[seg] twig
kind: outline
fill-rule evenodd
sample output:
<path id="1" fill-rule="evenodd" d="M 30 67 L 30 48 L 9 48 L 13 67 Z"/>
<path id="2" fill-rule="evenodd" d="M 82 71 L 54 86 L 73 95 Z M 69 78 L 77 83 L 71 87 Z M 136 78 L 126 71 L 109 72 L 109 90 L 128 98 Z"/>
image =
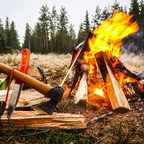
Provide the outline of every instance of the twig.
<path id="1" fill-rule="evenodd" d="M 24 135 L 19 135 L 19 137 L 28 136 L 30 136 L 42 133 L 47 132 L 51 129 L 49 129 L 35 133 Z"/>
<path id="2" fill-rule="evenodd" d="M 108 115 L 110 115 L 114 112 L 110 112 L 108 113 L 98 117 L 95 117 L 86 124 L 88 125 L 94 121 L 95 121 L 104 117 Z"/>

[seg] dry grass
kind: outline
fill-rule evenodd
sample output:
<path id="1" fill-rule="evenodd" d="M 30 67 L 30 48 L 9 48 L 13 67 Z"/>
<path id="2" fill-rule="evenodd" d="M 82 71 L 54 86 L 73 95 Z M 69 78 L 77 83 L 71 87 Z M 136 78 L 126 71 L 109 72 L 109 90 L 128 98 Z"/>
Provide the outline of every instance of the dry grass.
<path id="1" fill-rule="evenodd" d="M 123 63 L 124 64 L 128 64 L 136 67 L 144 71 L 144 58 L 143 54 L 137 55 L 136 55 L 133 53 L 132 53 L 128 55 L 122 55 L 121 54 L 120 59 Z"/>
<path id="2" fill-rule="evenodd" d="M 37 66 L 45 68 L 49 68 L 47 67 L 54 69 L 56 67 L 60 68 L 61 67 L 65 66 L 65 65 L 69 66 L 70 64 L 72 55 L 70 54 L 65 55 L 63 54 L 59 54 L 61 55 L 51 53 L 47 55 L 35 54 L 31 53 L 33 54 L 30 54 L 30 65 Z M 10 66 L 14 66 L 18 67 L 20 64 L 21 58 L 21 54 L 5 54 L 1 56 L 0 57 L 0 62 Z"/>

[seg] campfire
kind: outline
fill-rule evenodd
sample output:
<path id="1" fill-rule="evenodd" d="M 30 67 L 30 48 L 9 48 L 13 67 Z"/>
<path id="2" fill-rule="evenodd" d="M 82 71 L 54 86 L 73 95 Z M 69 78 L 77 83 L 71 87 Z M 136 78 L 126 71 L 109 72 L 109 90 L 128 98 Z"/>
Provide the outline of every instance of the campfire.
<path id="1" fill-rule="evenodd" d="M 69 95 L 74 95 L 74 99 L 76 104 L 96 106 L 98 105 L 102 105 L 107 103 L 110 107 L 112 109 L 119 112 L 122 112 L 130 110 L 130 107 L 127 99 L 133 97 L 137 91 L 136 90 L 138 89 L 137 84 L 141 79 L 141 78 L 130 72 L 122 63 L 119 59 L 118 59 L 122 52 L 121 47 L 122 39 L 131 34 L 137 32 L 139 28 L 137 23 L 131 20 L 133 16 L 129 15 L 124 12 L 120 12 L 116 10 L 111 18 L 106 19 L 100 26 L 91 33 L 90 32 L 88 36 L 84 43 L 82 48 L 77 50 L 73 55 L 71 68 L 70 69 L 62 83 L 62 85 L 65 89 L 64 98 L 71 96 Z"/>

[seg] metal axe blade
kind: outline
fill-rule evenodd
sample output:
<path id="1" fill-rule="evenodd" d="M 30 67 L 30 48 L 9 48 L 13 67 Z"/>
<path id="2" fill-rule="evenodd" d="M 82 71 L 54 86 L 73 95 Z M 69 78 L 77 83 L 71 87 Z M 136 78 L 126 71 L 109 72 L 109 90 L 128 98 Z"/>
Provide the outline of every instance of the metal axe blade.
<path id="1" fill-rule="evenodd" d="M 50 98 L 50 100 L 46 102 L 44 102 L 40 104 L 32 106 L 33 109 L 38 112 L 42 114 L 45 114 L 46 113 L 51 115 L 56 107 L 58 103 L 61 99 L 63 95 L 64 91 L 64 90 L 65 89 L 60 86 L 56 85 L 55 87 L 50 89 L 48 93 L 48 94 Z"/>

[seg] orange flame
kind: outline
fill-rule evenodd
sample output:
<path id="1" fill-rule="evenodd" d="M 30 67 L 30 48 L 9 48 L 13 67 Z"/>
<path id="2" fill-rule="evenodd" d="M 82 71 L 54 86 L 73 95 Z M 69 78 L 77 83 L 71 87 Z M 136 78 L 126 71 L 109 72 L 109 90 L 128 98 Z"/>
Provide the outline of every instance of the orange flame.
<path id="1" fill-rule="evenodd" d="M 139 28 L 137 23 L 135 22 L 131 22 L 131 17 L 132 19 L 133 15 L 128 15 L 124 12 L 118 12 L 118 10 L 115 10 L 113 14 L 114 14 L 112 18 L 109 18 L 104 21 L 98 28 L 93 31 L 93 34 L 96 34 L 91 38 L 89 38 L 88 43 L 89 41 L 90 52 L 85 52 L 84 54 L 85 59 L 87 60 L 94 57 L 95 53 L 102 51 L 104 52 L 107 51 L 112 54 L 116 56 L 117 57 L 119 57 L 121 53 L 120 49 L 121 41 L 123 38 L 133 33 L 138 31 Z"/>
<path id="2" fill-rule="evenodd" d="M 131 77 L 125 78 L 125 74 L 123 73 L 117 73 L 119 74 L 115 74 L 115 75 L 117 78 L 121 86 L 124 86 L 125 84 L 130 82 L 133 83 L 137 82 L 139 80 L 134 79 Z"/>
<path id="3" fill-rule="evenodd" d="M 94 59 L 94 55 L 99 52 L 104 51 L 102 52 L 107 52 L 117 57 L 119 57 L 121 53 L 121 49 L 120 44 L 121 46 L 121 40 L 125 37 L 133 33 L 138 31 L 139 28 L 137 23 L 136 22 L 132 22 L 131 19 L 134 16 L 132 15 L 128 15 L 124 12 L 118 12 L 118 10 L 115 10 L 113 13 L 113 17 L 111 18 L 106 19 L 98 28 L 93 31 L 93 37 L 88 40 L 90 51 L 88 52 L 84 52 L 84 57 L 87 63 L 91 63 L 91 60 Z M 102 84 L 98 83 L 99 86 L 94 88 L 90 86 L 89 88 L 91 92 L 92 90 L 94 95 L 98 95 L 104 97 L 103 90 L 104 84 Z M 119 77 L 117 74 L 117 77 L 121 85 L 122 85 L 127 82 L 131 81 L 131 82 L 136 80 L 131 78 L 124 79 L 125 77 L 125 75 L 123 74 L 119 74 Z M 90 72 L 88 73 L 92 74 L 93 72 L 93 65 L 90 64 Z"/>

